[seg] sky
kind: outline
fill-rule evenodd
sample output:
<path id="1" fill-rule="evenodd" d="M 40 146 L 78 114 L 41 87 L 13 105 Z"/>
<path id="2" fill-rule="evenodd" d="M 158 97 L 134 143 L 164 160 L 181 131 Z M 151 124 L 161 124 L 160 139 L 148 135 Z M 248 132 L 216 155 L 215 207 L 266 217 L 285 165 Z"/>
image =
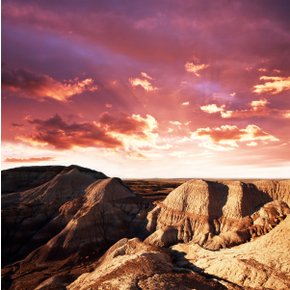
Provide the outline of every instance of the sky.
<path id="1" fill-rule="evenodd" d="M 290 2 L 286 0 L 245 0 L 241 1 L 219 0 L 153 0 L 146 1 L 110 0 L 90 1 L 62 0 L 40 1 L 2 0 L 2 95 L 2 169 L 21 166 L 42 165 L 65 165 L 76 164 L 101 171 L 108 175 L 126 178 L 182 177 L 225 178 L 289 178 L 290 162 Z"/>

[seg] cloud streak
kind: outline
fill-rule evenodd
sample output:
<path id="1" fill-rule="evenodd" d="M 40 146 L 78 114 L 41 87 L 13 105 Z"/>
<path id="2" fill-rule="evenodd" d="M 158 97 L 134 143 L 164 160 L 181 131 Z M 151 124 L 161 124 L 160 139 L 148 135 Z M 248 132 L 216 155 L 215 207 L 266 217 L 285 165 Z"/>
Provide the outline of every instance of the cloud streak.
<path id="1" fill-rule="evenodd" d="M 259 84 L 254 86 L 253 92 L 259 94 L 263 94 L 263 93 L 275 95 L 283 92 L 286 91 L 290 90 L 290 75 L 289 77 L 269 76 L 262 76 L 261 75 L 260 80 L 264 82 L 263 84 Z"/>
<path id="2" fill-rule="evenodd" d="M 220 106 L 216 104 L 212 104 L 206 105 L 200 107 L 201 110 L 206 113 L 211 114 L 219 113 L 222 118 L 227 119 L 233 118 L 240 119 L 244 118 L 267 117 L 272 114 L 277 118 L 287 119 L 290 118 L 290 110 L 284 109 L 286 110 L 273 108 L 268 107 L 269 103 L 266 99 L 262 99 L 258 100 L 255 100 L 250 103 L 248 109 L 238 110 L 227 110 L 225 105 Z"/>
<path id="3" fill-rule="evenodd" d="M 4 159 L 4 162 L 9 163 L 35 163 L 40 162 L 51 161 L 55 159 L 52 157 L 45 156 L 43 157 L 38 157 L 20 158 L 8 157 Z"/>

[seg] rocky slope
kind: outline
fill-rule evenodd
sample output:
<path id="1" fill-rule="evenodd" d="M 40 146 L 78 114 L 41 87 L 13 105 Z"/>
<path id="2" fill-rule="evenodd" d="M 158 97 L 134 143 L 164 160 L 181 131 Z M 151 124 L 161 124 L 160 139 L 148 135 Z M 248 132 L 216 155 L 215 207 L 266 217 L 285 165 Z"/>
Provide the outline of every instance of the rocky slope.
<path id="1" fill-rule="evenodd" d="M 167 246 L 175 244 L 179 242 L 191 242 L 196 243 L 208 249 L 217 250 L 221 248 L 228 247 L 243 243 L 254 237 L 267 233 L 282 220 L 283 220 L 290 211 L 287 203 L 289 194 L 290 185 L 287 192 L 287 181 L 283 181 L 284 184 L 280 186 L 274 183 L 260 189 L 254 184 L 248 184 L 238 181 L 216 182 L 201 180 L 193 180 L 185 183 L 171 192 L 163 202 L 159 202 L 153 211 L 149 212 L 147 229 L 152 233 L 147 239 L 148 242 L 160 246 Z M 282 188 L 281 193 L 276 193 L 275 188 Z M 274 202 L 273 198 L 278 198 Z"/>
<path id="2" fill-rule="evenodd" d="M 77 252 L 82 256 L 100 252 L 109 245 L 115 242 L 125 236 L 137 235 L 138 226 L 143 221 L 136 216 L 142 209 L 140 201 L 128 188 L 124 187 L 120 179 L 114 178 L 109 178 L 96 181 L 87 187 L 81 201 L 73 203 L 65 204 L 61 209 L 62 212 L 71 211 L 75 213 L 69 220 L 65 227 L 44 245 L 31 253 L 26 259 L 36 261 L 40 263 L 47 261 L 55 260 L 61 257 L 65 258 Z"/>
<path id="3" fill-rule="evenodd" d="M 65 211 L 65 208 L 81 199 L 84 194 L 85 188 L 98 179 L 94 176 L 78 169 L 77 166 L 63 170 L 48 181 L 40 185 L 29 190 L 2 195 L 1 201 L 2 205 L 2 244 L 5 250 L 2 256 L 2 264 L 12 262 L 22 258 L 40 245 L 46 242 L 56 234 L 66 223 L 71 217 L 73 208 L 69 211 Z M 104 178 L 101 173 L 98 177 Z M 18 176 L 18 171 L 15 175 Z"/>
<path id="4" fill-rule="evenodd" d="M 129 289 L 133 290 L 142 289 L 149 289 L 153 290 L 166 289 L 226 289 L 226 287 L 217 282 L 212 279 L 208 279 L 194 272 L 190 272 L 185 269 L 174 267 L 170 254 L 160 248 L 146 244 L 135 238 L 130 240 L 126 239 L 122 239 L 109 249 L 93 272 L 83 274 L 66 288 L 72 290 L 99 289 L 109 289 L 114 290 Z M 51 285 L 52 281 L 49 280 L 42 283 L 41 287 Z"/>

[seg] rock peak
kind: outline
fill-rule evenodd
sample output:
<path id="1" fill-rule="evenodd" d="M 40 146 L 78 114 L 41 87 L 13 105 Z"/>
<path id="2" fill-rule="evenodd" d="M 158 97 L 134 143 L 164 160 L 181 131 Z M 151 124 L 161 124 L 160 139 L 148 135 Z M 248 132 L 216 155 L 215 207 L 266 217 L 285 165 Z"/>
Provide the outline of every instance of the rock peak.
<path id="1" fill-rule="evenodd" d="M 88 199 L 100 202 L 101 201 L 114 201 L 124 199 L 130 197 L 134 197 L 135 195 L 128 188 L 124 186 L 123 182 L 119 178 L 113 177 L 114 178 L 109 178 L 101 180 L 99 180 L 93 183 L 86 189 L 87 197 Z"/>

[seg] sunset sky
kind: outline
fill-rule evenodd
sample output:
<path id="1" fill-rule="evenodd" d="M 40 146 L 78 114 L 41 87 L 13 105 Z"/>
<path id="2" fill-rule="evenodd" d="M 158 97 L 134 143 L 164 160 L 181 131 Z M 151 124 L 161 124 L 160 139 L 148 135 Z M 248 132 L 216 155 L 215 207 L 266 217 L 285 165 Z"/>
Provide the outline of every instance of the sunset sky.
<path id="1" fill-rule="evenodd" d="M 290 1 L 247 0 L 239 1 L 214 0 L 146 1 L 107 0 L 101 1 L 61 1 L 3 0 L 2 5 L 2 169 L 19 166 L 40 165 L 65 165 L 76 164 L 101 171 L 110 176 L 119 176 L 124 178 L 161 177 L 221 177 L 226 178 L 257 177 L 280 178 L 290 177 Z"/>

